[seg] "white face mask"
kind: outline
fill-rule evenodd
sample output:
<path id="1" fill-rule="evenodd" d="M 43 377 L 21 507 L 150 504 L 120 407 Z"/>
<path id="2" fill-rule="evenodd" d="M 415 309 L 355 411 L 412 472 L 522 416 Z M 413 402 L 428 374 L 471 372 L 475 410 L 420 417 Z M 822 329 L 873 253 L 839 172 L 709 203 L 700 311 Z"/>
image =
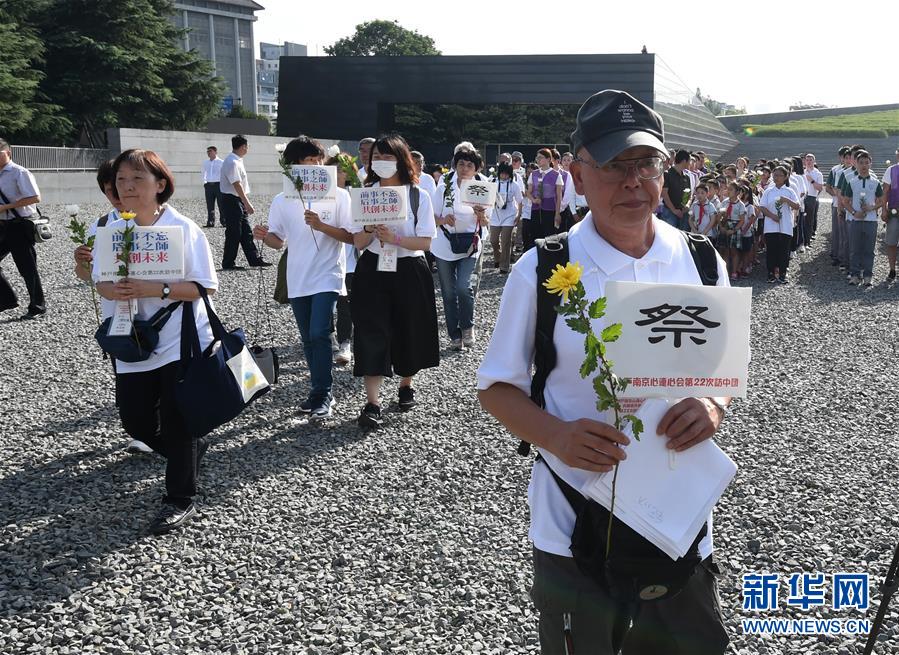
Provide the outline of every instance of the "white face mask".
<path id="1" fill-rule="evenodd" d="M 382 179 L 388 179 L 394 176 L 397 172 L 397 161 L 386 161 L 379 160 L 370 162 L 372 171 Z"/>

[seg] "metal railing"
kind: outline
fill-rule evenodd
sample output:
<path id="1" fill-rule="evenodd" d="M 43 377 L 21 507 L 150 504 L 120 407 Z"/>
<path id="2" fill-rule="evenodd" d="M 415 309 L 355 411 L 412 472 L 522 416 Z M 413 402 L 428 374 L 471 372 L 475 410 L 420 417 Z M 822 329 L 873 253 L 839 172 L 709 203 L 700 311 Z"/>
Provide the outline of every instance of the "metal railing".
<path id="1" fill-rule="evenodd" d="M 103 162 L 110 158 L 110 151 L 106 149 L 73 148 L 18 145 L 11 145 L 13 161 L 32 171 L 88 171 L 95 170 Z"/>

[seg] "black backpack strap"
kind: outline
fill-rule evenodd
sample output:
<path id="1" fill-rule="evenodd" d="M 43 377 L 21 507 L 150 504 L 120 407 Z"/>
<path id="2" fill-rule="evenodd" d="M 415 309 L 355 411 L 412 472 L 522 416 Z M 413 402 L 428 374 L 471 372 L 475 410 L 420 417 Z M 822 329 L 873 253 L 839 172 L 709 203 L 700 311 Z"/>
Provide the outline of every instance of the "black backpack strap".
<path id="1" fill-rule="evenodd" d="M 97 228 L 101 228 L 106 226 L 109 220 L 110 215 L 108 212 L 107 214 L 99 218 L 97 224 Z"/>
<path id="2" fill-rule="evenodd" d="M 536 287 L 537 309 L 535 339 L 534 372 L 531 385 L 531 400 L 541 408 L 545 408 L 544 390 L 548 376 L 556 364 L 556 352 L 553 340 L 554 328 L 557 316 L 556 307 L 561 303 L 561 296 L 551 293 L 543 286 L 543 282 L 548 279 L 557 265 L 565 265 L 569 261 L 568 233 L 561 233 L 542 239 L 537 239 L 535 243 L 537 250 L 537 283 Z M 521 441 L 518 448 L 519 454 L 526 456 L 530 451 L 530 443 Z"/>
<path id="3" fill-rule="evenodd" d="M 582 507 L 588 502 L 587 498 L 567 483 L 553 470 L 542 456 L 538 454 L 535 460 L 543 463 L 549 471 L 577 517 L 580 513 Z"/>
<path id="4" fill-rule="evenodd" d="M 412 209 L 414 221 L 414 227 L 417 228 L 418 220 L 417 214 L 420 203 L 420 189 L 415 185 L 410 185 L 409 200 L 411 209 Z"/>
<path id="5" fill-rule="evenodd" d="M 687 244 L 697 270 L 700 276 L 703 285 L 710 286 L 716 286 L 719 279 L 717 254 L 714 246 L 707 236 L 703 235 L 686 232 L 682 232 Z"/>

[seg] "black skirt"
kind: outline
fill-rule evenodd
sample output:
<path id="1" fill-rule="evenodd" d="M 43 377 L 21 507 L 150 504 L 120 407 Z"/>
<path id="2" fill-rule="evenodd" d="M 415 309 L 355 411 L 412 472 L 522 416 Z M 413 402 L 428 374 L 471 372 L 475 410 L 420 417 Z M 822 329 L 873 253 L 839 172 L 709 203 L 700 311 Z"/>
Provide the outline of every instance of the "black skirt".
<path id="1" fill-rule="evenodd" d="M 354 376 L 390 376 L 394 374 L 409 378 L 422 369 L 439 366 L 439 343 L 436 304 L 433 280 L 424 257 L 398 257 L 397 272 L 377 272 L 378 255 L 366 250 L 360 257 L 355 270 L 350 303 L 354 328 Z"/>

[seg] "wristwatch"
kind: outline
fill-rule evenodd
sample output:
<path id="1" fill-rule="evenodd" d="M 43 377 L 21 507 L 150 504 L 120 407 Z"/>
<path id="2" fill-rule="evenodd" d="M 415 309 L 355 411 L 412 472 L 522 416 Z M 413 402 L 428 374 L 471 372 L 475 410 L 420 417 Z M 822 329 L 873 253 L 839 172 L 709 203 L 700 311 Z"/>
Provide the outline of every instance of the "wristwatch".
<path id="1" fill-rule="evenodd" d="M 729 405 L 725 403 L 723 397 L 706 397 L 714 406 L 720 410 L 722 414 L 722 418 L 727 414 L 729 409 Z"/>
<path id="2" fill-rule="evenodd" d="M 170 286 L 166 283 L 164 283 L 163 286 L 161 297 L 162 300 L 167 300 L 169 297 L 171 290 Z"/>

